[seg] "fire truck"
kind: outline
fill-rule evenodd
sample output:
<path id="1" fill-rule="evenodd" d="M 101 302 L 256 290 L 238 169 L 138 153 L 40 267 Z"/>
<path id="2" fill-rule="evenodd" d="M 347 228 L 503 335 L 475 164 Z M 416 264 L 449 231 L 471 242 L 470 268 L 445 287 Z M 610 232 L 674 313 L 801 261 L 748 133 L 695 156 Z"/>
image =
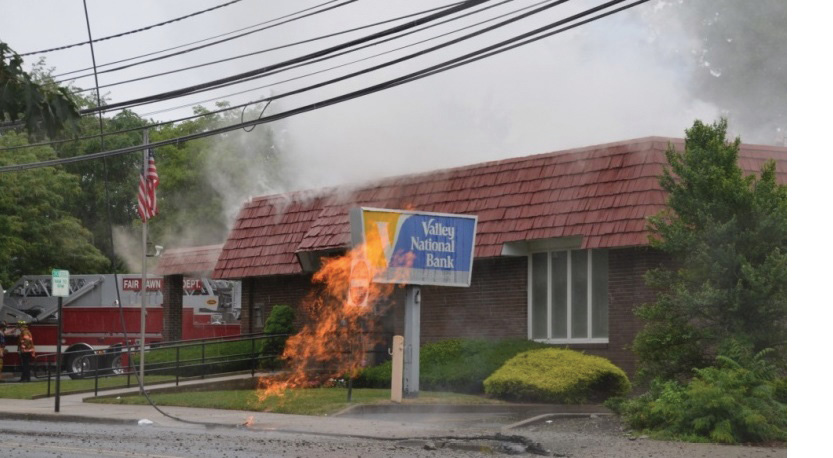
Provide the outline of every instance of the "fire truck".
<path id="1" fill-rule="evenodd" d="M 140 330 L 142 277 L 134 274 L 93 274 L 70 276 L 70 295 L 62 299 L 62 336 L 63 368 L 74 378 L 81 377 L 91 360 L 96 360 L 99 368 L 118 373 L 122 372 L 126 360 L 123 354 L 124 347 L 137 345 L 140 340 Z M 187 340 L 240 334 L 241 282 L 185 277 L 183 281 L 182 316 L 182 339 Z M 37 355 L 56 353 L 58 298 L 51 295 L 51 275 L 32 275 L 23 277 L 6 291 L 0 300 L 0 317 L 11 327 L 21 321 L 27 324 L 32 333 Z M 147 303 L 145 338 L 147 345 L 162 341 L 163 318 L 162 301 L 163 277 L 148 276 L 146 286 Z M 19 363 L 15 332 L 7 336 L 4 370 L 13 370 Z M 54 364 L 54 358 L 38 358 L 35 365 Z M 83 358 L 97 353 L 99 358 Z"/>

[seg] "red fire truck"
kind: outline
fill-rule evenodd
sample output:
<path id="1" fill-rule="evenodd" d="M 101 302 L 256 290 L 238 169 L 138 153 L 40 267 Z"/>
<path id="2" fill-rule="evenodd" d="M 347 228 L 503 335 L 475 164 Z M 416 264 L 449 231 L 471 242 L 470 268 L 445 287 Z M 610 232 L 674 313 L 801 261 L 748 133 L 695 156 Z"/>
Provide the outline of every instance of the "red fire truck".
<path id="1" fill-rule="evenodd" d="M 140 275 L 126 274 L 102 274 L 98 275 L 74 275 L 70 277 L 70 295 L 64 298 L 62 313 L 64 368 L 74 377 L 80 377 L 85 370 L 84 364 L 91 359 L 82 356 L 99 353 L 99 366 L 117 373 L 122 371 L 124 360 L 121 350 L 127 345 L 137 345 L 140 339 L 141 293 L 142 280 Z M 183 281 L 182 339 L 187 340 L 240 334 L 239 318 L 241 302 L 241 282 L 186 277 Z M 0 317 L 11 327 L 20 321 L 26 322 L 33 335 L 37 354 L 56 352 L 58 298 L 51 295 L 51 275 L 32 275 L 25 276 L 7 290 L 0 301 Z M 163 277 L 149 276 L 147 282 L 146 344 L 162 341 L 163 318 L 162 301 Z M 15 332 L 7 337 L 4 371 L 14 370 L 19 363 Z M 36 363 L 55 363 L 38 357 Z"/>

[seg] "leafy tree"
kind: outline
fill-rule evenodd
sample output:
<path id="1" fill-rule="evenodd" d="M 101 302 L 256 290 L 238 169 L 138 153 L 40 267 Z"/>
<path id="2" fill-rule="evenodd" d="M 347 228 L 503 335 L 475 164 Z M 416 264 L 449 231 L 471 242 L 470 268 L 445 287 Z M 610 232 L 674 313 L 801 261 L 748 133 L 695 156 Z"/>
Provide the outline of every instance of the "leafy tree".
<path id="1" fill-rule="evenodd" d="M 77 273 L 101 272 L 107 268 L 108 261 L 91 242 L 91 233 L 84 227 L 79 219 L 72 216 L 68 203 L 80 193 L 79 178 L 59 168 L 40 168 L 21 172 L 0 174 L 0 267 L 0 283 L 8 285 L 24 274 L 46 274 L 53 268 L 64 268 Z M 27 149 L 0 152 L 0 165 L 48 160 L 56 158 L 55 152 L 46 146 Z M 0 137 L 0 148 L 24 144 L 26 140 L 22 134 L 6 133 Z"/>
<path id="2" fill-rule="evenodd" d="M 139 170 L 141 169 L 142 157 L 141 152 L 113 157 L 103 160 L 81 162 L 64 166 L 68 172 L 78 176 L 81 192 L 72 196 L 68 203 L 74 215 L 80 219 L 86 228 L 92 232 L 95 246 L 104 253 L 110 253 L 111 225 L 129 227 L 137 220 L 136 203 Z M 98 137 L 55 145 L 55 149 L 58 156 L 62 158 L 80 156 L 101 151 L 101 141 Z M 104 132 L 111 132 L 140 127 L 149 123 L 131 111 L 122 111 L 112 117 L 103 118 Z M 110 150 L 140 144 L 142 140 L 142 130 L 104 136 L 104 150 Z M 98 118 L 94 117 L 83 117 L 79 123 L 79 131 L 82 137 L 99 134 Z M 81 99 L 81 104 L 90 104 L 92 99 Z M 117 259 L 117 270 L 123 268 Z"/>
<path id="3" fill-rule="evenodd" d="M 230 220 L 248 196 L 265 194 L 279 185 L 284 174 L 276 140 L 270 128 L 260 127 L 251 132 L 237 131 L 162 147 L 155 150 L 157 168 L 160 175 L 159 201 L 160 213 L 154 220 L 153 230 L 162 244 L 189 245 L 220 243 L 224 240 L 230 226 Z M 218 114 L 214 114 L 172 125 L 163 126 L 151 133 L 151 140 L 156 141 L 188 135 L 239 122 L 241 114 L 238 109 Z M 202 107 L 194 107 L 195 114 L 205 114 L 208 110 Z M 217 107 L 226 107 L 228 103 L 219 103 Z"/>
<path id="4" fill-rule="evenodd" d="M 786 186 L 776 183 L 775 166 L 771 161 L 764 166 L 759 176 L 744 176 L 738 165 L 739 138 L 730 143 L 726 139 L 727 122 L 722 120 L 712 125 L 706 125 L 697 120 L 686 132 L 685 151 L 679 152 L 672 147 L 665 153 L 669 164 L 660 179 L 661 185 L 668 193 L 668 209 L 650 219 L 653 246 L 673 257 L 678 263 L 675 269 L 662 268 L 650 271 L 646 276 L 647 283 L 659 291 L 657 300 L 638 309 L 637 315 L 647 323 L 634 342 L 634 349 L 640 358 L 642 374 L 649 377 L 686 378 L 692 376 L 692 369 L 710 365 L 720 350 L 728 345 L 742 344 L 755 352 L 768 348 L 775 348 L 784 363 L 786 353 L 787 205 Z"/>
<path id="5" fill-rule="evenodd" d="M 158 200 L 160 213 L 150 226 L 151 244 L 174 246 L 220 243 L 224 240 L 232 214 L 246 197 L 270 191 L 280 180 L 281 173 L 278 149 L 271 129 L 259 128 L 251 132 L 238 131 L 163 147 L 155 150 L 157 168 L 161 178 Z M 125 228 L 138 236 L 137 195 L 138 178 L 142 165 L 142 154 L 138 152 L 101 160 L 80 162 L 64 166 L 63 170 L 77 177 L 76 184 L 81 191 L 65 194 L 62 205 L 67 212 L 78 219 L 86 230 L 85 234 L 100 253 L 110 253 L 113 227 Z M 142 144 L 142 128 L 155 122 L 128 110 L 102 119 L 104 134 L 131 129 L 136 130 L 103 136 L 103 150 L 109 150 Z M 241 114 L 239 109 L 174 124 L 150 128 L 150 141 L 158 141 L 200 132 L 239 121 Z M 81 156 L 102 151 L 98 117 L 85 115 L 76 122 L 77 135 L 93 137 L 54 145 L 54 154 L 61 158 Z M 29 79 L 43 87 L 55 87 L 50 71 L 41 62 L 33 68 Z M 96 105 L 94 97 L 77 92 L 70 96 L 75 106 L 88 107 Z M 14 144 L 24 144 L 29 140 L 20 132 L 7 131 L 8 135 L 14 135 Z M 126 270 L 125 260 L 116 255 L 115 268 L 119 271 Z M 7 163 L 30 162 L 25 155 L 17 155 Z M 207 108 L 194 107 L 195 114 L 207 114 Z M 218 103 L 218 107 L 226 107 L 228 103 Z"/>
<path id="6" fill-rule="evenodd" d="M 37 83 L 29 74 L 22 70 L 22 58 L 5 43 L 0 42 L 0 121 L 10 121 L 23 120 L 28 132 L 36 137 L 43 129 L 51 138 L 59 131 L 68 127 L 73 131 L 80 116 L 77 106 L 68 89 L 57 85 L 50 81 Z"/>

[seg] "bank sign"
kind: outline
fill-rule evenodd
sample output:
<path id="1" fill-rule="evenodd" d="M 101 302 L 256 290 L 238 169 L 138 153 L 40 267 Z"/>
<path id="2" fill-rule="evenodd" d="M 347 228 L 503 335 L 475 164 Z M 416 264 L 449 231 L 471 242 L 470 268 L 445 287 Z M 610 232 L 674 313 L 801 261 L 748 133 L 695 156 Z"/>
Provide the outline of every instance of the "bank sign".
<path id="1" fill-rule="evenodd" d="M 368 260 L 378 273 L 373 280 L 377 282 L 466 287 L 470 286 L 477 216 L 419 212 L 371 208 L 353 208 L 350 214 L 353 247 L 365 244 Z"/>

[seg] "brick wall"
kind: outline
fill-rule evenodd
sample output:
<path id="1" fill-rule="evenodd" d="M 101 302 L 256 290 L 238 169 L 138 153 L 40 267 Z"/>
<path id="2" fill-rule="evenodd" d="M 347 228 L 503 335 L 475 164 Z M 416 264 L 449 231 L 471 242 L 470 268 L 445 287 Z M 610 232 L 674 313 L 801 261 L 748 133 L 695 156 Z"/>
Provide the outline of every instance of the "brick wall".
<path id="1" fill-rule="evenodd" d="M 527 338 L 527 257 L 502 257 L 474 261 L 471 287 L 465 288 L 422 286 L 421 340 L 422 344 L 453 337 L 464 337 L 494 339 L 511 338 Z M 633 313 L 634 308 L 653 299 L 653 294 L 645 286 L 643 276 L 646 271 L 659 265 L 668 258 L 654 250 L 643 247 L 609 250 L 609 318 L 610 336 L 608 344 L 563 345 L 608 358 L 631 375 L 636 372 L 636 356 L 628 349 L 641 325 Z M 297 308 L 311 287 L 310 276 L 298 276 L 248 278 L 244 283 L 242 319 L 243 332 L 261 331 L 263 326 L 257 326 L 249 308 L 260 304 L 263 322 L 274 304 L 285 304 Z M 386 335 L 404 333 L 404 289 L 397 288 L 387 306 L 379 307 L 386 311 L 377 329 Z"/>
<path id="2" fill-rule="evenodd" d="M 241 318 L 241 333 L 261 332 L 271 310 L 274 305 L 288 305 L 296 309 L 308 292 L 311 284 L 309 275 L 295 275 L 289 276 L 256 277 L 244 280 L 243 286 Z"/>
<path id="3" fill-rule="evenodd" d="M 665 255 L 649 248 L 634 248 L 610 250 L 609 255 L 609 343 L 600 348 L 588 348 L 587 353 L 595 354 L 609 359 L 632 376 L 636 374 L 637 357 L 628 349 L 643 324 L 634 315 L 635 308 L 654 299 L 654 293 L 645 286 L 644 275 L 646 271 L 659 266 L 668 259 Z"/>
<path id="4" fill-rule="evenodd" d="M 422 287 L 421 342 L 426 343 L 452 337 L 473 337 L 490 339 L 511 338 L 527 338 L 527 257 L 509 257 L 474 261 L 471 288 Z M 668 258 L 654 250 L 643 247 L 609 250 L 609 317 L 610 335 L 608 344 L 579 344 L 562 346 L 607 358 L 633 376 L 636 371 L 636 357 L 628 348 L 642 325 L 632 312 L 636 307 L 653 299 L 654 295 L 644 284 L 644 272 L 662 264 Z M 395 332 L 400 335 L 404 329 L 404 308 L 400 299 L 395 306 Z"/>
<path id="5" fill-rule="evenodd" d="M 426 343 L 450 337 L 475 337 L 491 339 L 498 339 L 512 337 L 527 337 L 527 315 L 527 260 L 524 256 L 517 258 L 499 258 L 475 261 L 473 265 L 472 285 L 468 288 L 426 286 L 422 288 L 421 319 L 421 342 Z"/>
<path id="6" fill-rule="evenodd" d="M 182 313 L 183 281 L 183 275 L 168 275 L 164 277 L 163 286 L 163 341 L 175 341 L 182 340 Z"/>

